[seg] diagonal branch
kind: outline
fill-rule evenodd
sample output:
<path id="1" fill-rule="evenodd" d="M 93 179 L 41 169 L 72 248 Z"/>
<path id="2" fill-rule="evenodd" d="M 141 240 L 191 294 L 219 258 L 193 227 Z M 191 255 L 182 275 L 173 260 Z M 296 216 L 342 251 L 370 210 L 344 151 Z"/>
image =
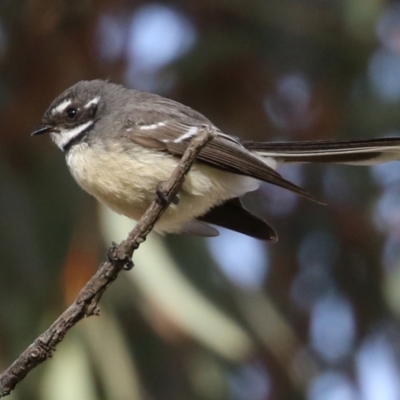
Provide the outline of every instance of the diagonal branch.
<path id="1" fill-rule="evenodd" d="M 99 314 L 98 304 L 107 287 L 111 284 L 126 265 L 132 265 L 131 258 L 134 252 L 146 238 L 171 201 L 175 197 L 192 165 L 201 150 L 214 136 L 214 131 L 205 127 L 190 143 L 179 163 L 168 180 L 161 185 L 157 192 L 155 199 L 126 239 L 118 245 L 114 245 L 109 250 L 109 259 L 101 264 L 98 270 L 81 291 L 71 306 L 61 314 L 55 322 L 28 347 L 13 363 L 9 368 L 0 375 L 0 397 L 6 397 L 24 377 L 33 369 L 43 362 L 50 358 L 57 345 L 62 341 L 68 330 L 85 317 Z"/>

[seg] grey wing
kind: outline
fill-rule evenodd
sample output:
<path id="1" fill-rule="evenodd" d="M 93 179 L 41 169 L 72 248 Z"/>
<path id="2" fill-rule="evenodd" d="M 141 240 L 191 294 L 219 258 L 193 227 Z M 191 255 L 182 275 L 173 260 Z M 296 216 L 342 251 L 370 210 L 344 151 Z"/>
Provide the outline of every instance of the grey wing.
<path id="1" fill-rule="evenodd" d="M 305 190 L 290 182 L 283 178 L 280 174 L 270 167 L 259 157 L 253 154 L 244 147 L 234 138 L 226 135 L 221 132 L 213 125 L 204 124 L 204 121 L 197 121 L 190 119 L 185 123 L 177 123 L 176 120 L 161 119 L 155 120 L 153 115 L 150 123 L 140 125 L 136 124 L 132 129 L 128 139 L 142 146 L 160 151 L 165 151 L 175 156 L 179 157 L 183 154 L 194 135 L 199 133 L 203 129 L 211 127 L 216 131 L 217 135 L 199 154 L 197 161 L 205 163 L 226 171 L 255 178 L 265 182 L 273 184 L 289 190 L 313 201 L 323 204 Z"/>

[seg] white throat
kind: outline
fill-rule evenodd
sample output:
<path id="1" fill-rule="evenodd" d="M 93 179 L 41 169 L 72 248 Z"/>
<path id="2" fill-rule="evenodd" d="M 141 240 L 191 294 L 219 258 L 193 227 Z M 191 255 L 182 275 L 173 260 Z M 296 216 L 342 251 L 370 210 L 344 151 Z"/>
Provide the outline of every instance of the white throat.
<path id="1" fill-rule="evenodd" d="M 72 141 L 77 137 L 95 122 L 91 120 L 80 125 L 70 129 L 64 129 L 57 133 L 55 132 L 49 133 L 54 143 L 63 151 L 65 151 L 65 149 L 71 141 Z"/>

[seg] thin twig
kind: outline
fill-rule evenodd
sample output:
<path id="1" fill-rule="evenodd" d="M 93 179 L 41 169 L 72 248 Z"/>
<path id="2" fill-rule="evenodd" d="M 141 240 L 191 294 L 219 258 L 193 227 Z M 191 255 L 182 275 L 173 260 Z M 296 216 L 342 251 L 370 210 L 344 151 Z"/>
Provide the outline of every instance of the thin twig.
<path id="1" fill-rule="evenodd" d="M 98 270 L 81 291 L 71 306 L 61 314 L 55 322 L 42 334 L 14 361 L 12 365 L 0 375 L 0 397 L 6 397 L 24 377 L 33 369 L 50 357 L 58 344 L 62 341 L 68 330 L 83 318 L 99 314 L 98 304 L 105 290 L 113 282 L 124 267 L 131 264 L 131 258 L 133 253 L 146 238 L 171 201 L 177 194 L 186 176 L 200 151 L 214 136 L 212 129 L 204 128 L 202 132 L 192 140 L 177 166 L 168 180 L 162 184 L 157 193 L 155 199 L 132 231 L 128 235 L 127 239 L 109 249 L 109 259 L 101 264 Z"/>

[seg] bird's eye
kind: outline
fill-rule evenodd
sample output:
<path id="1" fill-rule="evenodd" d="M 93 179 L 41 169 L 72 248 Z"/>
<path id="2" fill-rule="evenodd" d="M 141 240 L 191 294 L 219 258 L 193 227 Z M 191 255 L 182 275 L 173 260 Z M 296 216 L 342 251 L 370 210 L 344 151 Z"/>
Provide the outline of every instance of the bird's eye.
<path id="1" fill-rule="evenodd" d="M 69 120 L 75 119 L 75 118 L 77 114 L 77 110 L 78 112 L 77 108 L 73 107 L 69 107 L 68 109 L 67 107 L 66 114 Z"/>

